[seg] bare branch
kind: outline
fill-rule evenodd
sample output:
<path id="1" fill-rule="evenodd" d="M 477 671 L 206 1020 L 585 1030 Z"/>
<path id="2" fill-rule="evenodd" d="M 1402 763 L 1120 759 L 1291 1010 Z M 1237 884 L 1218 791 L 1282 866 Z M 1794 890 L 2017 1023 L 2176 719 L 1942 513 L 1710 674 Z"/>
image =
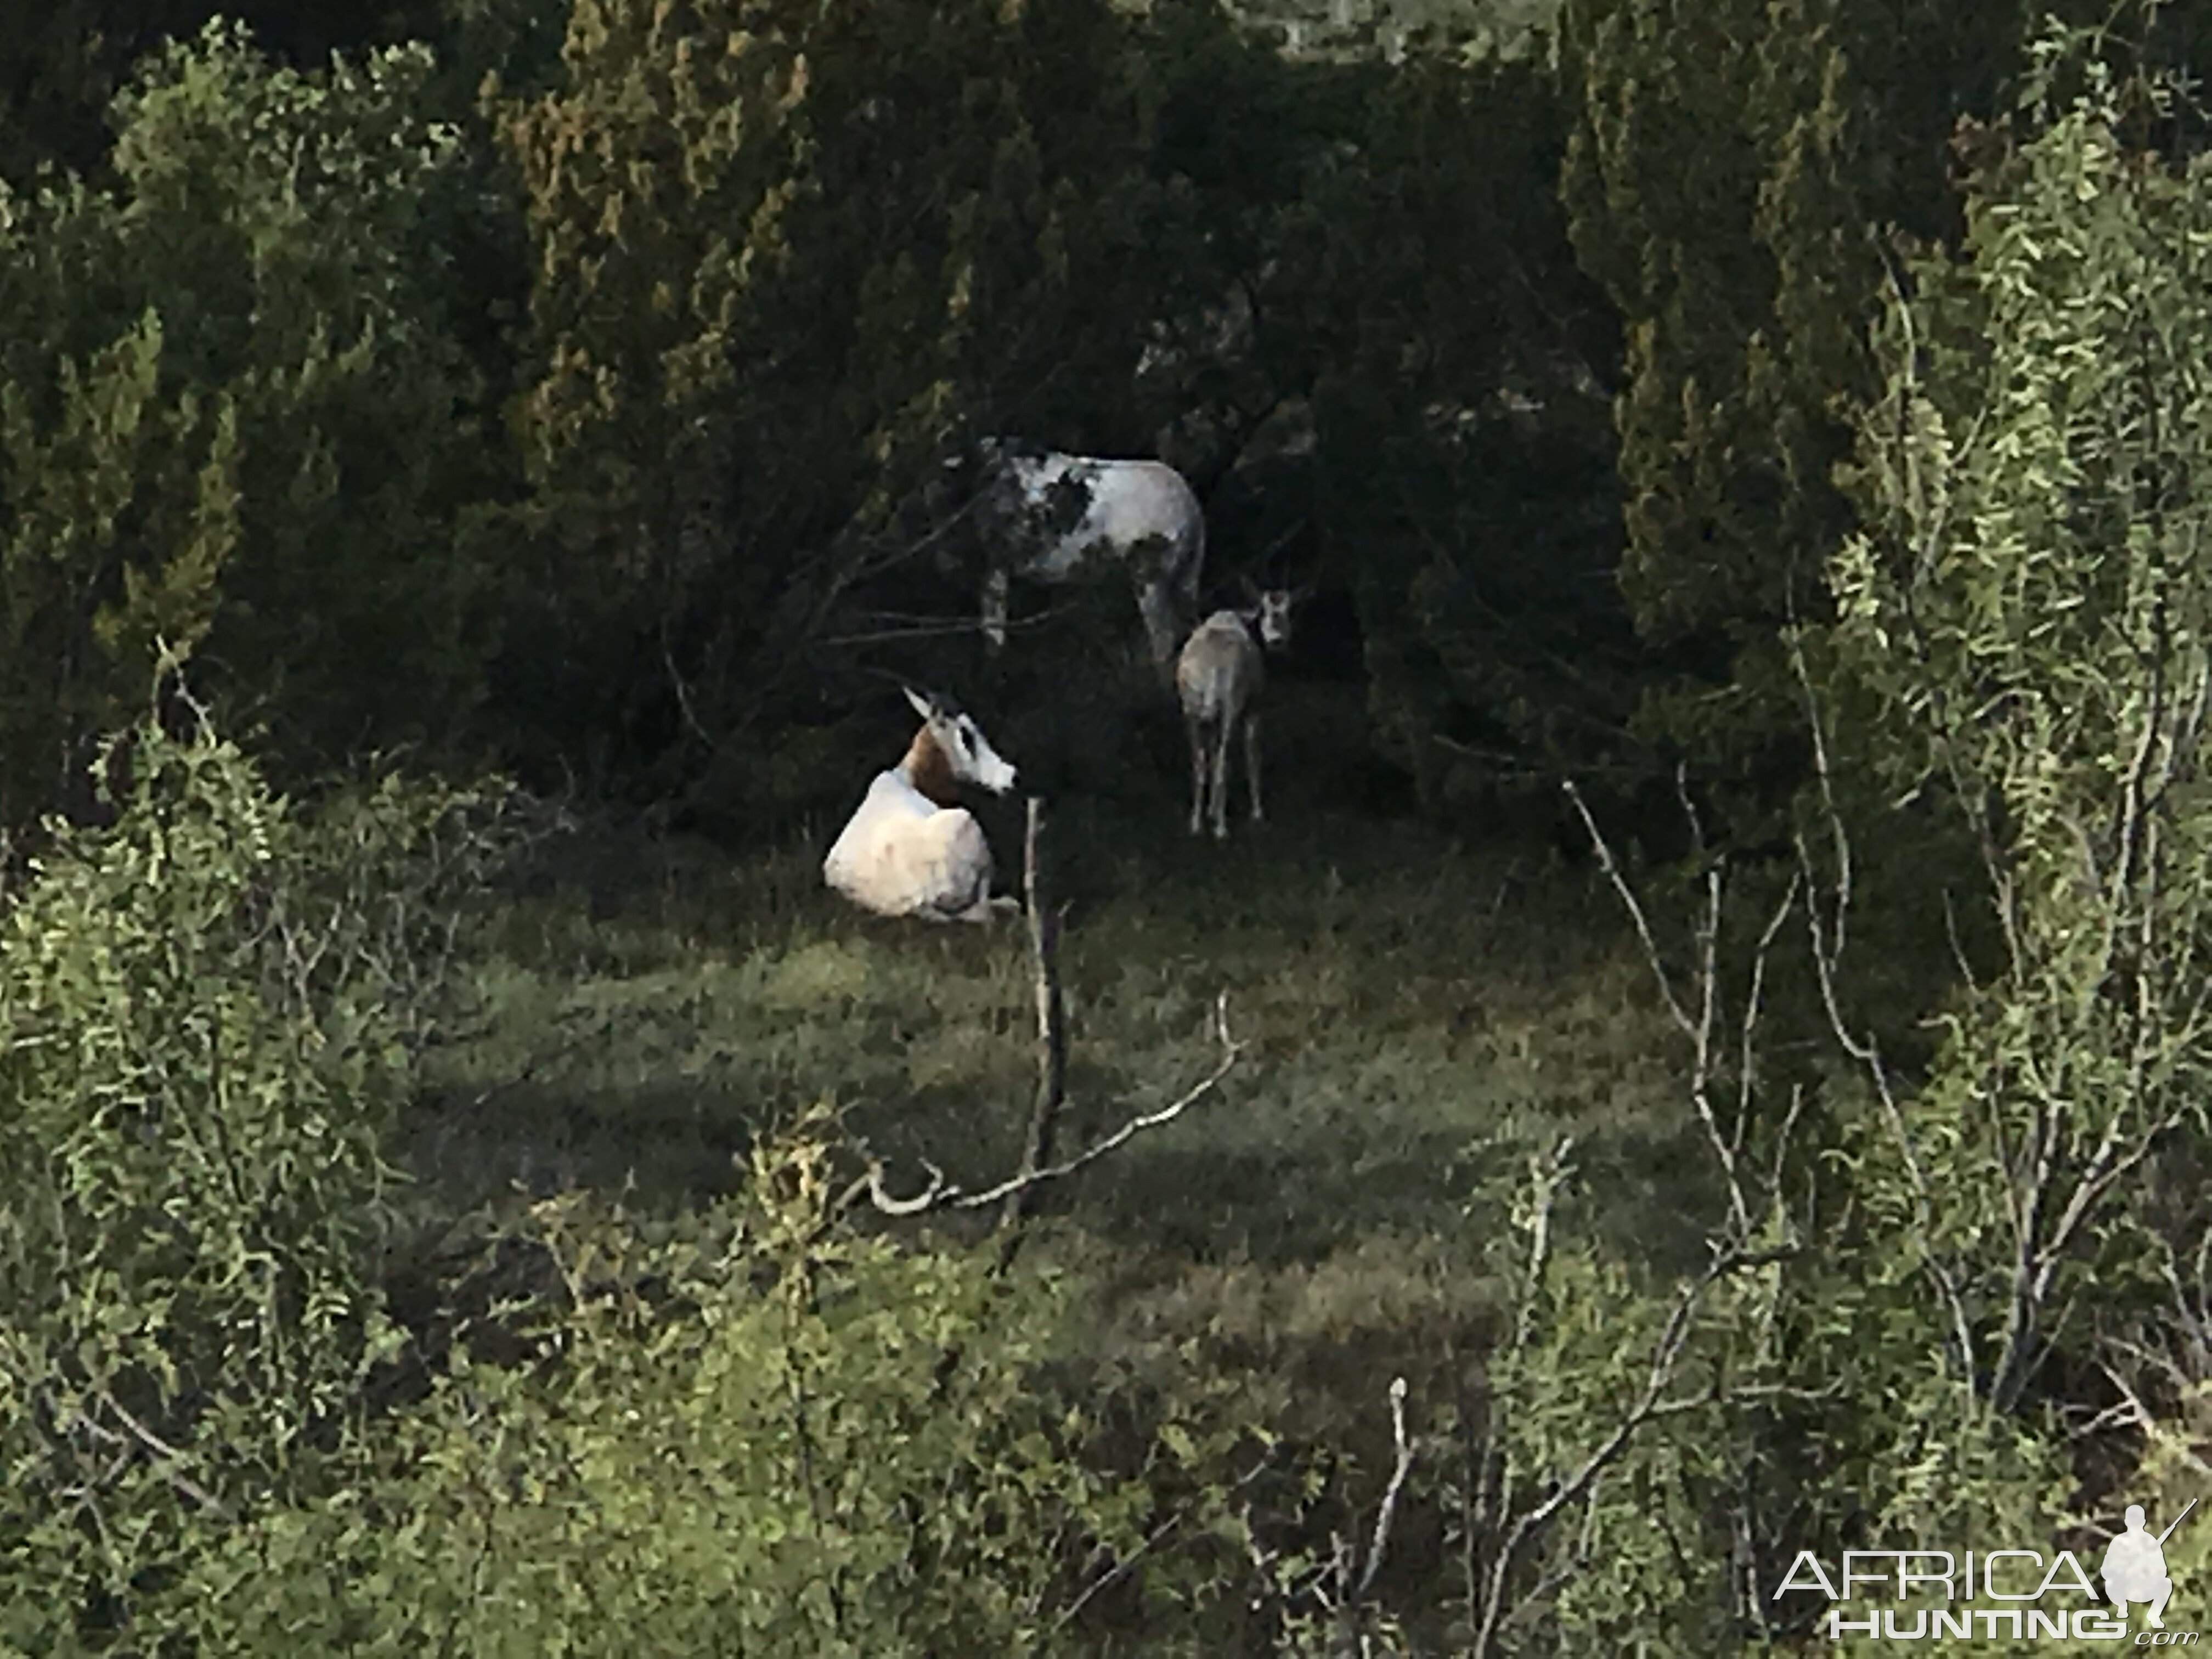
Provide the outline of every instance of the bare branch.
<path id="1" fill-rule="evenodd" d="M 1632 920 L 1668 1012 L 1679 1029 L 1694 1042 L 1698 1036 L 1698 1025 L 1678 999 L 1644 908 L 1626 878 L 1573 779 L 1566 779 L 1562 786 L 1583 821 L 1605 874 Z"/>
<path id="2" fill-rule="evenodd" d="M 866 1197 L 881 1213 L 908 1217 L 938 1209 L 975 1210 L 1002 1203 L 1015 1193 L 1066 1178 L 1115 1152 L 1139 1134 L 1170 1123 L 1212 1093 L 1242 1059 L 1245 1044 L 1231 1036 L 1226 1022 L 1226 991 L 1216 999 L 1215 1029 L 1223 1054 L 1212 1072 L 1164 1108 L 1132 1117 L 1109 1134 L 1071 1158 L 1015 1176 L 982 1190 L 969 1193 L 945 1180 L 943 1171 L 923 1159 L 933 1177 L 927 1188 L 912 1198 L 896 1198 L 884 1187 L 881 1163 L 871 1158 L 866 1171 L 847 1188 L 836 1207 L 842 1210 Z"/>
<path id="3" fill-rule="evenodd" d="M 1757 1071 L 1754 1033 L 1762 1011 L 1765 967 L 1778 935 L 1794 909 L 1802 878 L 1802 871 L 1794 872 L 1761 934 L 1753 957 L 1750 981 L 1739 1029 L 1737 1121 L 1726 1163 L 1732 1185 L 1735 1180 L 1735 1156 L 1741 1153 L 1752 1111 L 1752 1098 Z M 1739 1197 L 1738 1210 L 1744 1207 Z"/>
<path id="4" fill-rule="evenodd" d="M 1729 1224 L 1738 1242 L 1750 1237 L 1754 1205 L 1744 1181 L 1741 1161 L 1749 1132 L 1755 1076 L 1755 1036 L 1762 1012 L 1767 961 L 1800 892 L 1802 877 L 1794 877 L 1761 933 L 1752 963 L 1745 1004 L 1738 1024 L 1735 1121 L 1724 1133 L 1712 1100 L 1719 1064 L 1716 1039 L 1721 1012 L 1719 945 L 1723 917 L 1724 872 L 1718 860 L 1710 862 L 1705 878 L 1705 898 L 1696 931 L 1698 957 L 1692 976 L 1696 1004 L 1694 1015 L 1683 1000 L 1658 948 L 1650 920 L 1574 782 L 1565 784 L 1613 888 L 1629 915 L 1670 1016 L 1688 1041 L 1692 1054 L 1690 1094 L 1704 1132 L 1721 1169 L 1729 1202 Z M 1676 791 L 1699 848 L 1705 845 L 1703 828 L 1682 769 L 1677 768 Z"/>
<path id="5" fill-rule="evenodd" d="M 1789 1249 L 1752 1252 L 1730 1249 L 1718 1252 L 1697 1279 L 1684 1287 L 1653 1346 L 1642 1389 L 1614 1428 L 1570 1475 L 1552 1483 L 1547 1497 L 1517 1516 L 1489 1563 L 1480 1619 L 1470 1652 L 1480 1659 L 1487 1655 L 1507 1614 L 1506 1588 L 1512 1571 L 1523 1549 L 1564 1508 L 1584 1499 L 1607 1469 L 1626 1452 L 1637 1436 L 1651 1423 L 1711 1406 L 1720 1397 L 1718 1382 L 1698 1393 L 1670 1397 L 1667 1395 L 1688 1341 L 1693 1315 L 1713 1285 L 1736 1273 L 1790 1257 Z"/>
<path id="6" fill-rule="evenodd" d="M 666 619 L 664 614 L 661 623 L 661 646 L 664 665 L 676 694 L 680 713 L 695 736 L 712 751 L 719 747 L 698 716 L 688 684 L 676 663 L 667 632 Z"/>
<path id="7" fill-rule="evenodd" d="M 921 1160 L 931 1176 L 928 1186 L 912 1198 L 900 1199 L 889 1193 L 883 1183 L 883 1169 L 879 1161 L 870 1159 L 865 1175 L 850 1187 L 835 1208 L 839 1211 L 848 1208 L 865 1194 L 883 1214 L 896 1217 L 918 1215 L 940 1206 L 949 1194 L 959 1191 L 947 1182 L 943 1170 L 926 1158 Z"/>
<path id="8" fill-rule="evenodd" d="M 1401 1492 L 1413 1461 L 1413 1449 L 1406 1434 L 1404 1405 L 1408 1386 L 1401 1375 L 1393 1379 L 1389 1392 L 1396 1462 L 1376 1516 L 1365 1564 L 1354 1594 L 1355 1598 L 1364 1598 L 1377 1572 L 1385 1553 Z"/>
<path id="9" fill-rule="evenodd" d="M 1057 949 L 1060 916 L 1045 907 L 1041 863 L 1043 818 L 1042 800 L 1034 795 L 1027 799 L 1024 845 L 1024 904 L 1029 924 L 1036 1028 L 1038 1077 L 1020 1173 L 1032 1176 L 1050 1158 L 1057 1121 L 1064 1103 L 1066 1050 L 1063 998 L 1058 970 Z M 1000 1225 L 1011 1231 L 1020 1221 L 1032 1187 L 1024 1184 L 1008 1194 Z M 1000 1270 L 1011 1265 L 1017 1242 L 1011 1234 L 1000 1255 Z"/>
<path id="10" fill-rule="evenodd" d="M 1146 1555 L 1183 1523 L 1183 1514 L 1172 1515 L 1152 1529 L 1128 1555 L 1119 1558 L 1110 1570 L 1091 1580 L 1080 1593 L 1054 1620 L 1053 1628 L 1055 1632 L 1066 1629 L 1096 1596 L 1128 1576 Z"/>
<path id="11" fill-rule="evenodd" d="M 184 1472 L 192 1461 L 189 1455 L 167 1443 L 117 1401 L 111 1391 L 102 1388 L 97 1398 L 127 1429 L 131 1438 L 158 1461 L 162 1476 L 173 1488 L 196 1503 L 200 1508 L 227 1520 L 232 1518 L 230 1509 Z M 112 1443 L 123 1437 L 80 1413 L 76 1420 L 95 1436 Z"/>

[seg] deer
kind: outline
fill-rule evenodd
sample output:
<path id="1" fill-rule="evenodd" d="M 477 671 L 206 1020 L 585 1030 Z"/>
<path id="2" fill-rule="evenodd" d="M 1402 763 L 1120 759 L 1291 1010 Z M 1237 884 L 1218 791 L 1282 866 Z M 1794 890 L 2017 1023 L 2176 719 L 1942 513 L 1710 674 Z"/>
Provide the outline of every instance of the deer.
<path id="1" fill-rule="evenodd" d="M 883 916 L 982 922 L 1019 901 L 989 894 L 994 866 L 988 844 L 975 816 L 957 804 L 959 786 L 966 782 L 1001 795 L 1014 787 L 1017 769 L 997 754 L 972 718 L 940 693 L 924 696 L 902 686 L 906 698 L 923 721 L 898 765 L 878 774 L 823 862 L 824 884 L 860 908 Z"/>
<path id="2" fill-rule="evenodd" d="M 1252 606 L 1218 610 L 1193 629 L 1176 663 L 1175 678 L 1190 746 L 1193 799 L 1188 830 L 1194 836 L 1202 834 L 1209 811 L 1215 840 L 1227 839 L 1228 774 L 1232 744 L 1241 724 L 1243 735 L 1252 823 L 1263 821 L 1258 706 L 1265 679 L 1262 647 L 1277 650 L 1290 643 L 1291 607 L 1302 595 L 1281 589 L 1258 590 L 1247 580 L 1244 585 Z"/>

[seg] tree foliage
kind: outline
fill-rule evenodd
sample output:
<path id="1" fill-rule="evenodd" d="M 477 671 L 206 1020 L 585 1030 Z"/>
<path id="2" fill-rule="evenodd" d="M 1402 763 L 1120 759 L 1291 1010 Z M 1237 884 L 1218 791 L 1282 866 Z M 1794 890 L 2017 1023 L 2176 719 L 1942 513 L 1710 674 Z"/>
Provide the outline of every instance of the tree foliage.
<path id="1" fill-rule="evenodd" d="M 1315 374 L 1317 532 L 1326 559 L 1358 594 L 1372 716 L 1380 745 L 1433 796 L 1465 795 L 1529 764 L 1613 758 L 1602 732 L 1622 715 L 1623 627 L 1609 572 L 1612 506 L 1601 387 L 1593 371 L 1613 344 L 1600 298 L 1576 269 L 1554 191 L 1564 131 L 1554 98 L 1534 66 L 1425 58 L 1387 74 L 1363 68 L 1349 125 L 1354 141 L 1318 165 L 1303 210 L 1315 225 L 1310 244 L 1287 262 L 1308 282 L 1291 315 Z"/>
<path id="2" fill-rule="evenodd" d="M 1960 113 L 1993 106 L 2014 72 L 2030 8 L 1869 5 L 1850 0 L 1679 5 L 1669 0 L 1568 0 L 1562 21 L 1574 125 L 1560 181 L 1579 258 L 1617 306 L 1627 334 L 1623 387 L 1616 406 L 1625 540 L 1620 582 L 1648 638 L 1676 645 L 1676 667 L 1693 677 L 1650 705 L 1646 721 L 1698 758 L 1700 771 L 1751 786 L 1758 811 L 1802 777 L 1803 751 L 1778 629 L 1826 614 L 1822 561 L 1855 520 L 1832 474 L 1850 453 L 1853 412 L 1876 397 L 1880 374 L 1866 346 L 1890 228 L 1934 240 L 1956 228 L 1945 143 Z"/>
<path id="3" fill-rule="evenodd" d="M 356 742 L 435 732 L 467 713 L 482 651 L 479 580 L 455 543 L 462 502 L 495 489 L 499 463 L 474 430 L 475 374 L 455 343 L 442 289 L 438 228 L 459 155 L 457 134 L 428 124 L 417 103 L 431 61 L 416 48 L 307 76 L 270 65 L 235 29 L 213 27 L 196 46 L 167 48 L 118 100 L 112 186 L 58 181 L 4 201 L 0 283 L 11 323 L 0 349 L 0 619 L 9 644 L 0 714 L 9 752 L 37 759 L 6 776 L 10 816 L 54 799 L 60 778 L 82 764 L 89 735 L 142 700 L 151 641 L 204 649 L 218 696 L 260 710 L 295 755 L 333 757 Z"/>
<path id="4" fill-rule="evenodd" d="M 2204 1031 L 2199 735 L 2211 682 L 2203 638 L 2202 516 L 2207 172 L 2203 161 L 2147 155 L 2124 136 L 2179 117 L 2171 84 L 2113 68 L 2100 36 L 2054 32 L 2033 53 L 2033 96 L 2015 125 L 1973 134 L 1960 246 L 1922 248 L 1902 264 L 1874 349 L 1887 388 L 1863 417 L 1849 485 L 1863 522 L 1829 562 L 1838 621 L 1790 640 L 1818 726 L 1796 871 L 1753 954 L 1762 975 L 1784 924 L 1803 919 L 1813 997 L 1841 1064 L 1795 1077 L 1771 1036 L 1754 1060 L 1759 979 L 1744 1006 L 1741 1060 L 1718 1053 L 1711 1000 L 1673 1005 L 1698 1051 L 1694 1075 L 1737 1085 L 1734 1121 L 1696 1097 L 1722 1175 L 1771 1197 L 1782 1267 L 1746 1355 L 1757 1386 L 1730 1415 L 1728 1463 L 1705 1466 L 1712 1551 L 1730 1550 L 1757 1594 L 1732 1593 L 1745 1633 L 1784 1634 L 1812 1616 L 1773 1594 L 1793 1552 L 2045 1536 L 2071 1504 L 2101 1511 L 2132 1449 L 2097 1437 L 2117 1423 L 2159 1438 L 2188 1423 L 2203 1365 L 2185 1338 L 2202 1304 L 2202 1206 L 2179 1194 L 2202 1164 Z M 1898 1042 L 1893 1012 L 1868 992 L 1863 917 L 1901 902 L 1895 880 L 1868 880 L 1869 842 L 1936 847 L 1948 834 L 1973 852 L 1923 905 L 1951 925 L 1923 932 L 1954 960 L 1932 1048 Z M 1695 980 L 1711 993 L 1722 873 L 1713 867 Z M 1737 1230 L 1767 1206 L 1738 1202 Z"/>
<path id="5" fill-rule="evenodd" d="M 501 133 L 522 178 L 535 248 L 532 339 L 538 368 L 521 408 L 552 629 L 570 639 L 600 634 L 610 673 L 649 685 L 667 654 L 702 677 L 703 702 L 722 713 L 746 703 L 818 634 L 823 609 L 882 557 L 866 533 L 933 469 L 948 434 L 974 414 L 1048 424 L 1053 380 L 1091 389 L 1131 380 L 1142 332 L 1127 293 L 1159 229 L 1142 168 L 1144 123 L 1128 24 L 1091 0 L 1000 8 L 892 0 L 800 14 L 722 0 L 667 8 L 635 0 L 591 0 L 573 11 L 560 86 L 502 106 Z"/>

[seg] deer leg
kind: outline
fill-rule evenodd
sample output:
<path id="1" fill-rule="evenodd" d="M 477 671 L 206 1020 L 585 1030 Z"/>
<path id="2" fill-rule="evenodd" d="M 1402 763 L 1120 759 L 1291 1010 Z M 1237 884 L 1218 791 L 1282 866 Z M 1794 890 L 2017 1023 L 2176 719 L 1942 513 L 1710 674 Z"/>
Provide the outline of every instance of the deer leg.
<path id="1" fill-rule="evenodd" d="M 1220 721 L 1213 762 L 1212 812 L 1214 838 L 1220 842 L 1227 838 L 1226 821 L 1229 790 L 1228 772 L 1236 724 L 1234 714 L 1224 714 Z"/>
<path id="2" fill-rule="evenodd" d="M 1260 724 L 1257 714 L 1247 712 L 1244 724 L 1246 762 L 1250 793 L 1252 821 L 1256 823 L 1263 820 L 1261 793 Z"/>
<path id="3" fill-rule="evenodd" d="M 1003 648 L 1006 643 L 1009 598 L 1009 575 L 1004 569 L 992 569 L 986 574 L 982 597 L 982 628 L 989 653 L 994 655 Z"/>
<path id="4" fill-rule="evenodd" d="M 1202 833 L 1206 794 L 1207 763 L 1207 740 L 1203 721 L 1194 716 L 1186 716 L 1186 728 L 1191 762 L 1192 804 L 1189 822 L 1189 834 L 1197 836 Z"/>

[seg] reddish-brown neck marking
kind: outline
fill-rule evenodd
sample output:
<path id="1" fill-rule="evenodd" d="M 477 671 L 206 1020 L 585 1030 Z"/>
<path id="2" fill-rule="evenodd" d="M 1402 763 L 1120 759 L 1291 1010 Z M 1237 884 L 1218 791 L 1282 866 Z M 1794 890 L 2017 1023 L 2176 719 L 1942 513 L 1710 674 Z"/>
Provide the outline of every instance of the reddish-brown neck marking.
<path id="1" fill-rule="evenodd" d="M 918 731 L 901 763 L 899 769 L 915 790 L 940 808 L 957 805 L 957 782 L 950 761 L 926 722 Z"/>

